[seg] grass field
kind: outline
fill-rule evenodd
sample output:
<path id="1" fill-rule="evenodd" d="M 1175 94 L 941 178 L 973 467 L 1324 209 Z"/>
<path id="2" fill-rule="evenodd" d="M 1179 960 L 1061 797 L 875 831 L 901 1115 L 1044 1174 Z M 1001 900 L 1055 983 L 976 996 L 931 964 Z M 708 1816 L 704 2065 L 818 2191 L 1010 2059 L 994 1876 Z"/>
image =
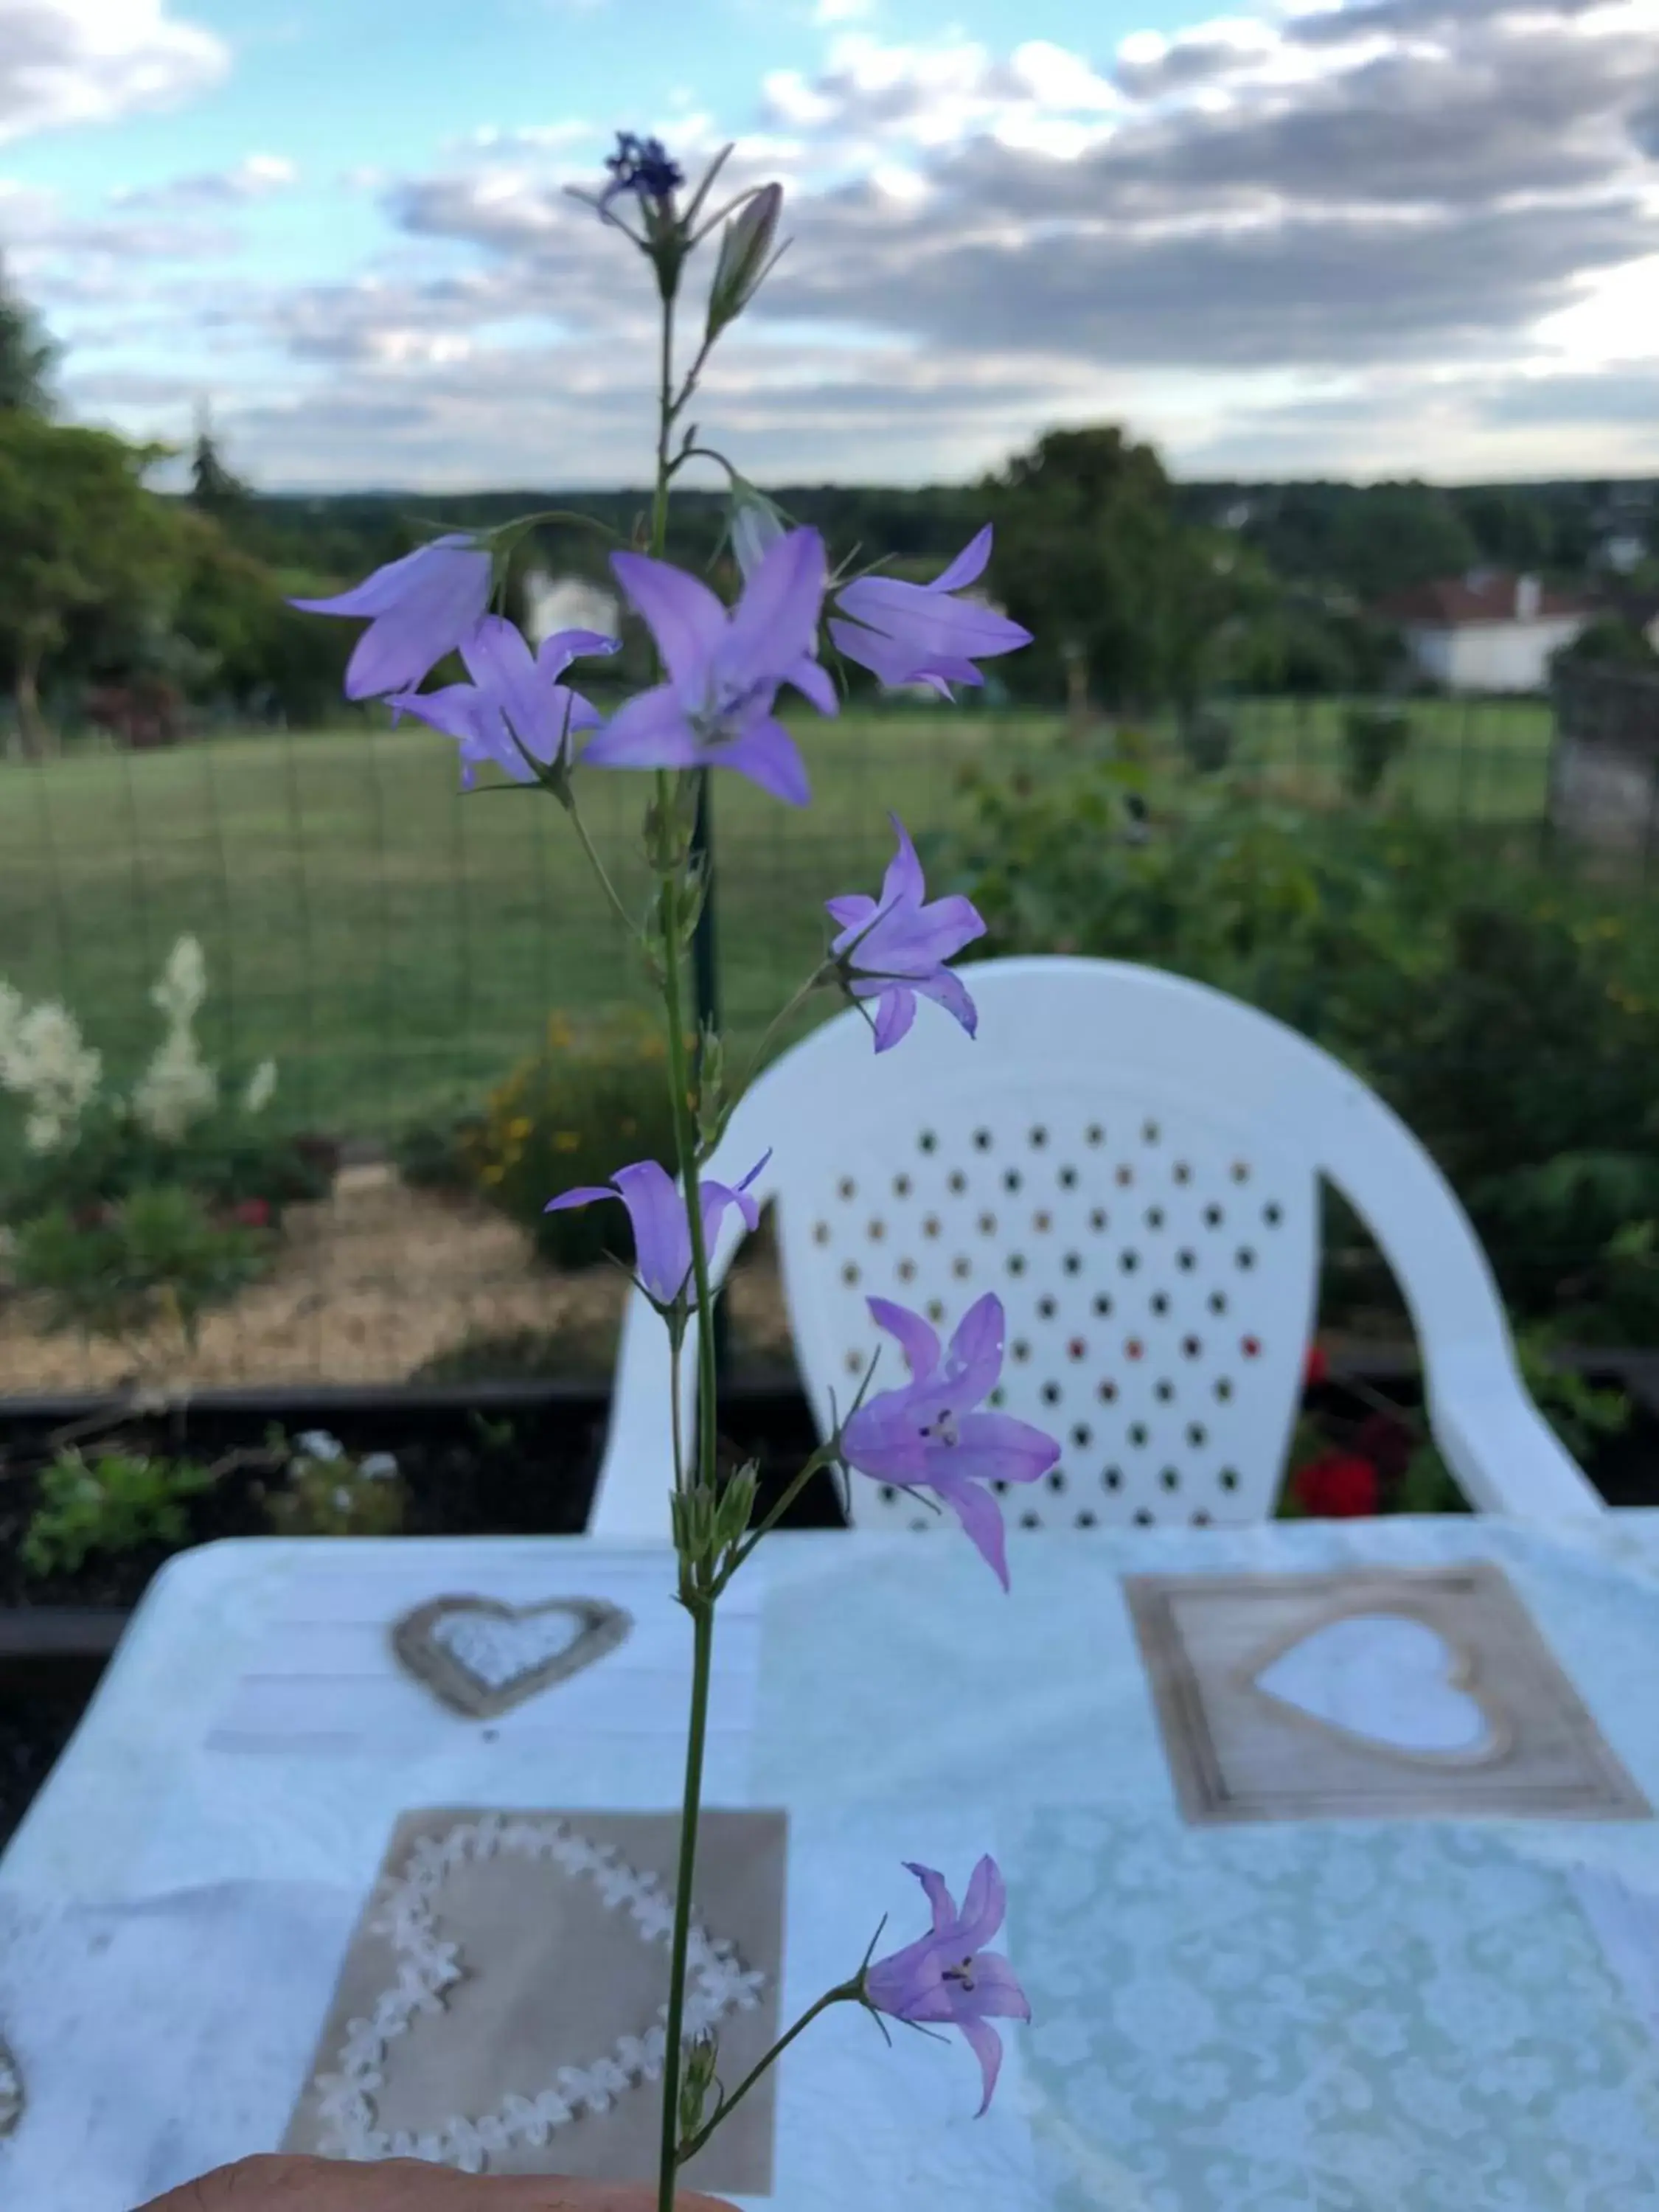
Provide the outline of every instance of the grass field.
<path id="1" fill-rule="evenodd" d="M 449 1102 L 467 1103 L 538 1041 L 550 1008 L 582 1012 L 644 994 L 559 808 L 535 793 L 456 795 L 453 749 L 434 734 L 407 724 L 401 731 L 234 738 L 160 753 L 78 752 L 45 764 L 0 763 L 0 974 L 30 995 L 61 995 L 118 1079 L 131 1075 L 158 1034 L 146 992 L 176 934 L 192 930 L 206 947 L 211 993 L 201 1029 L 210 1056 L 236 1071 L 270 1054 L 280 1061 L 283 1120 L 344 1131 L 387 1132 Z M 726 1023 L 738 1038 L 753 1037 L 819 951 L 824 896 L 875 885 L 890 845 L 890 808 L 920 835 L 961 818 L 957 771 L 974 759 L 1035 766 L 1054 757 L 1059 724 L 1051 717 L 921 711 L 814 724 L 806 745 L 816 801 L 795 814 L 728 775 L 715 779 L 718 915 Z M 1542 808 L 1549 738 L 1547 709 L 1522 705 L 1425 707 L 1403 782 L 1425 808 L 1489 820 L 1534 820 Z M 1339 783 L 1340 708 L 1272 701 L 1240 710 L 1241 759 L 1281 769 L 1310 795 Z M 586 779 L 584 812 L 625 896 L 644 896 L 636 827 L 649 779 L 621 774 Z"/>
<path id="2" fill-rule="evenodd" d="M 1488 823 L 1533 823 L 1542 819 L 1547 800 L 1553 716 L 1542 701 L 1523 698 L 1512 701 L 1433 699 L 1413 702 L 1408 709 L 1413 732 L 1408 752 L 1390 776 L 1389 793 L 1409 798 L 1427 813 Z M 1237 711 L 1240 764 L 1276 769 L 1310 796 L 1336 797 L 1341 789 L 1343 703 L 1335 701 L 1279 699 L 1249 702 Z"/>
<path id="3" fill-rule="evenodd" d="M 535 792 L 457 793 L 453 747 L 410 724 L 396 732 L 241 738 L 164 752 L 81 754 L 39 766 L 0 766 L 0 974 L 29 995 L 57 994 L 72 1008 L 118 1079 L 140 1065 L 159 1031 L 146 992 L 175 936 L 191 930 L 205 946 L 211 990 L 200 1029 L 209 1054 L 237 1069 L 276 1056 L 285 1119 L 330 1127 L 384 1131 L 451 1098 L 469 1102 L 539 1039 L 549 1009 L 597 1009 L 645 993 L 561 809 Z M 815 804 L 797 815 L 732 776 L 717 778 L 714 806 L 722 977 L 728 1024 L 738 1036 L 756 1035 L 821 951 L 823 896 L 876 884 L 890 844 L 889 807 L 915 827 L 940 825 L 953 811 L 955 772 L 970 758 L 1042 750 L 1049 730 L 1040 721 L 921 716 L 817 726 L 811 734 Z M 621 774 L 584 780 L 584 817 L 624 898 L 642 902 L 647 886 L 637 829 L 651 779 Z"/>

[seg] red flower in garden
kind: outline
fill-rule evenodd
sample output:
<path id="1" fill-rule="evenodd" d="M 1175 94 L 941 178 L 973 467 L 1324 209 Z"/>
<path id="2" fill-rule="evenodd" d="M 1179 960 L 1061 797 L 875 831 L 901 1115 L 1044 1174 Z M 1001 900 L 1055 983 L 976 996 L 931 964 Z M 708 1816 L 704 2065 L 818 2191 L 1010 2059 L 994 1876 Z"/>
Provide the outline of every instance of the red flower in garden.
<path id="1" fill-rule="evenodd" d="M 262 1229 L 270 1225 L 271 1216 L 270 1202 L 262 1198 L 252 1198 L 237 1202 L 232 1210 L 232 1220 L 237 1226 L 252 1229 Z"/>
<path id="2" fill-rule="evenodd" d="M 1316 1343 L 1309 1346 L 1304 1363 L 1304 1388 L 1310 1390 L 1320 1387 L 1328 1381 L 1329 1374 L 1329 1363 L 1323 1348 Z"/>
<path id="3" fill-rule="evenodd" d="M 1321 1518 L 1365 1517 L 1376 1514 L 1380 1504 L 1380 1483 L 1377 1468 L 1358 1454 L 1333 1448 L 1297 1470 L 1292 1479 L 1292 1489 L 1298 1503 L 1310 1516 Z"/>

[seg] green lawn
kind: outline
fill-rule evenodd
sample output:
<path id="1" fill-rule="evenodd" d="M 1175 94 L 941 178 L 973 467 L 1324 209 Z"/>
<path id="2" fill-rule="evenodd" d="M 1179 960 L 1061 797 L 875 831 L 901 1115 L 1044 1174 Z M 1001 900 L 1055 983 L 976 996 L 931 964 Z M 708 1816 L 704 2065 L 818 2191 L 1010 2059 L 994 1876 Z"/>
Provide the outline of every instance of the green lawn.
<path id="1" fill-rule="evenodd" d="M 399 731 L 237 738 L 154 754 L 80 751 L 41 766 L 0 763 L 0 974 L 29 994 L 61 994 L 119 1079 L 137 1069 L 158 1031 L 145 993 L 176 934 L 192 930 L 205 945 L 212 993 L 202 1026 L 209 1054 L 235 1070 L 275 1054 L 285 1120 L 343 1130 L 387 1132 L 447 1102 L 468 1103 L 538 1040 L 549 1009 L 587 1010 L 644 994 L 559 809 L 538 793 L 456 795 L 453 750 L 435 735 L 408 724 Z M 822 946 L 823 898 L 875 884 L 890 848 L 889 808 L 920 835 L 960 819 L 959 769 L 988 757 L 1011 766 L 1054 757 L 1055 718 L 940 710 L 816 722 L 804 736 L 816 793 L 811 810 L 793 813 L 729 775 L 714 779 L 720 956 L 728 1027 L 752 1039 Z M 1522 706 L 1423 708 L 1408 782 L 1424 805 L 1491 818 L 1535 817 L 1542 804 L 1548 712 Z M 1336 787 L 1340 709 L 1273 701 L 1239 710 L 1243 759 L 1278 763 L 1311 792 Z M 636 829 L 649 779 L 620 774 L 586 779 L 585 813 L 625 896 L 644 896 Z"/>
<path id="2" fill-rule="evenodd" d="M 1431 699 L 1411 702 L 1407 709 L 1413 730 L 1409 750 L 1391 775 L 1389 792 L 1410 798 L 1427 812 L 1486 822 L 1537 822 L 1545 811 L 1553 716 L 1543 701 L 1522 697 L 1512 701 Z M 1312 799 L 1336 797 L 1341 789 L 1343 702 L 1269 698 L 1243 702 L 1237 709 L 1240 763 L 1274 769 L 1297 791 Z"/>
<path id="3" fill-rule="evenodd" d="M 159 1033 L 146 992 L 177 933 L 194 931 L 206 949 L 211 994 L 200 1027 L 209 1055 L 240 1070 L 268 1053 L 278 1058 L 285 1119 L 336 1128 L 384 1132 L 449 1099 L 469 1102 L 539 1039 L 549 1009 L 591 1010 L 645 993 L 561 810 L 542 793 L 491 792 L 457 796 L 453 747 L 409 723 L 398 731 L 238 738 L 159 753 L 77 752 L 42 766 L 0 763 L 0 974 L 29 995 L 62 995 L 118 1078 L 136 1070 Z M 876 884 L 890 846 L 890 807 L 919 831 L 952 817 L 957 770 L 990 750 L 1041 749 L 1052 726 L 1046 720 L 921 714 L 814 726 L 808 750 L 816 800 L 797 815 L 730 775 L 715 779 L 720 953 L 728 1023 L 736 1036 L 755 1036 L 821 950 L 823 897 Z M 647 885 L 637 830 L 651 779 L 619 773 L 584 780 L 584 817 L 624 897 L 642 901 Z"/>

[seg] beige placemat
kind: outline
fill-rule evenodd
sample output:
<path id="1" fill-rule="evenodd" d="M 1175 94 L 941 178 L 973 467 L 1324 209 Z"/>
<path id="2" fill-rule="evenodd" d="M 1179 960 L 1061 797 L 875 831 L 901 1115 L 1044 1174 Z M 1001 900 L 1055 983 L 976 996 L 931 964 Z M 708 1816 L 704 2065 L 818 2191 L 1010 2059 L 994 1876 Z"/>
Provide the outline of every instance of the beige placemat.
<path id="1" fill-rule="evenodd" d="M 539 1812 L 509 1814 L 452 1808 L 412 1811 L 400 1819 L 343 1966 L 308 2077 L 283 2147 L 344 2157 L 420 2156 L 472 2171 L 646 2180 L 655 2174 L 678 1821 L 676 1815 Z M 787 1822 L 780 1811 L 715 1812 L 703 1815 L 688 1992 L 688 2028 L 711 2025 L 719 2036 L 720 2077 L 734 2084 L 776 2039 Z M 686 2169 L 688 2185 L 744 2196 L 770 2192 L 774 2098 L 769 2076 Z"/>
<path id="2" fill-rule="evenodd" d="M 1457 1567 L 1267 1576 L 1126 1577 L 1123 1583 L 1152 1686 L 1177 1796 L 1187 1820 L 1197 1824 L 1333 1818 L 1500 1816 L 1561 1819 L 1651 1819 L 1651 1809 L 1607 1742 L 1498 1566 L 1480 1562 Z M 1436 1692 L 1442 1701 L 1465 1700 L 1477 1739 L 1468 1748 L 1430 1753 L 1366 1735 L 1298 1705 L 1280 1662 L 1299 1656 L 1305 1680 L 1317 1681 L 1318 1637 L 1334 1624 L 1374 1619 L 1420 1624 L 1439 1638 L 1444 1661 Z"/>

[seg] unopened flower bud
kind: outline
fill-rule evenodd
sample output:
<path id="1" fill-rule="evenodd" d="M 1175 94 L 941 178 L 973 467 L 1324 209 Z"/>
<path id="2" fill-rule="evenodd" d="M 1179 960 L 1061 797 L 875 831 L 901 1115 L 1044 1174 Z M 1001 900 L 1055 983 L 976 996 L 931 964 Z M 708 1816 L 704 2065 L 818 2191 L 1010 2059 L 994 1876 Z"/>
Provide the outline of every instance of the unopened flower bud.
<path id="1" fill-rule="evenodd" d="M 696 2133 L 711 2090 L 714 2086 L 719 2052 L 718 2039 L 712 2031 L 705 2031 L 685 2048 L 680 2092 L 679 2120 L 683 2137 Z"/>
<path id="2" fill-rule="evenodd" d="M 727 224 L 724 231 L 708 301 L 707 335 L 710 341 L 742 313 L 754 295 L 771 262 L 773 244 L 782 207 L 782 187 L 775 182 L 764 185 L 750 198 Z"/>
<path id="3" fill-rule="evenodd" d="M 732 481 L 728 530 L 732 550 L 745 583 L 753 578 L 771 546 L 788 532 L 789 524 L 774 502 L 740 477 Z"/>

